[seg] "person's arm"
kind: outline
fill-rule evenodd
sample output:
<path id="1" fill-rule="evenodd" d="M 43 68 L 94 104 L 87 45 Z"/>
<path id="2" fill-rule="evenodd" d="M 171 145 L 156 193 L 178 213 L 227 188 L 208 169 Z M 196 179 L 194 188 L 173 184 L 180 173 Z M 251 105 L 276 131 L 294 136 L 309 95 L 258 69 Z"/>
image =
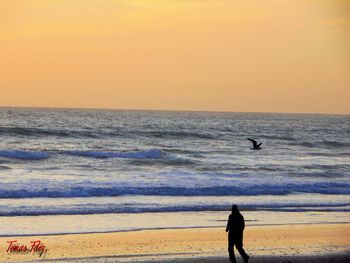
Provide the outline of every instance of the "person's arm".
<path id="1" fill-rule="evenodd" d="M 226 232 L 228 232 L 230 228 L 230 216 L 229 216 L 226 229 Z"/>
<path id="2" fill-rule="evenodd" d="M 245 226 L 245 221 L 243 215 L 242 217 L 242 230 L 244 230 Z"/>

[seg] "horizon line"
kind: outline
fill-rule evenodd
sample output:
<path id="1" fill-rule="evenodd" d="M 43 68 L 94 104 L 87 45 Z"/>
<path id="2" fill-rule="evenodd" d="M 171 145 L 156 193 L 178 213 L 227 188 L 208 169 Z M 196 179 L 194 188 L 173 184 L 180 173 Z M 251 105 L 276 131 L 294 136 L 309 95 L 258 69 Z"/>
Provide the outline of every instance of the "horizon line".
<path id="1" fill-rule="evenodd" d="M 240 113 L 263 114 L 279 114 L 310 115 L 334 115 L 349 116 L 350 113 L 333 113 L 311 112 L 283 112 L 261 111 L 242 111 L 220 110 L 188 110 L 166 109 L 155 109 L 133 108 L 115 108 L 93 107 L 59 107 L 37 106 L 4 106 L 0 105 L 0 109 L 9 108 L 26 109 L 24 108 L 35 109 L 55 109 L 60 110 L 58 109 L 67 110 L 94 110 L 129 111 L 138 111 L 171 112 L 181 112 L 214 113 Z"/>

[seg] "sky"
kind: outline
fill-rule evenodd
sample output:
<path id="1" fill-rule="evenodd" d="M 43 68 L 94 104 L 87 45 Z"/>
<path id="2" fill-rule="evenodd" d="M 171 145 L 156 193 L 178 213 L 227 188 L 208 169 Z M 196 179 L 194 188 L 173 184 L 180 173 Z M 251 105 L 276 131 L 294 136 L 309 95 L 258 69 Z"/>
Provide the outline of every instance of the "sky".
<path id="1" fill-rule="evenodd" d="M 138 109 L 254 112 L 274 112 L 350 114 L 350 1 L 345 0 L 140 0 L 12 0 L 0 2 L 0 106 Z"/>

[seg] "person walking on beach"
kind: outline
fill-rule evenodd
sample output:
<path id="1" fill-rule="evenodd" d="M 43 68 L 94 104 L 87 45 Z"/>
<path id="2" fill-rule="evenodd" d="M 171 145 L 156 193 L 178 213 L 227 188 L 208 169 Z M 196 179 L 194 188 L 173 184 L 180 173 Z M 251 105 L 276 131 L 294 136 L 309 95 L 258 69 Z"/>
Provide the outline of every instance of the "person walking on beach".
<path id="1" fill-rule="evenodd" d="M 226 229 L 226 232 L 228 232 L 228 250 L 231 263 L 232 262 L 236 263 L 236 260 L 234 252 L 234 245 L 244 260 L 244 263 L 248 263 L 249 257 L 246 253 L 243 248 L 243 231 L 245 227 L 244 217 L 242 215 L 239 211 L 237 205 L 233 205 L 231 214 L 229 216 Z"/>

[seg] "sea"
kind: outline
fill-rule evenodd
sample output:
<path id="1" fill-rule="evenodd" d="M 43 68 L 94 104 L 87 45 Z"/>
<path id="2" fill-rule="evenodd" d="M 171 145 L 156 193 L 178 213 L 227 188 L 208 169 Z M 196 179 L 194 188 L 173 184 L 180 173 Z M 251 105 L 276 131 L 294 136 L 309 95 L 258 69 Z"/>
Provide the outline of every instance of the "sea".
<path id="1" fill-rule="evenodd" d="M 344 115 L 250 113 L 117 110 L 19 108 L 0 108 L 0 223 L 8 226 L 0 228 L 0 235 L 14 235 L 111 231 L 171 227 L 191 227 L 222 226 L 233 203 L 237 204 L 242 212 L 249 215 L 252 223 L 263 223 L 273 219 L 277 221 L 290 218 L 293 211 L 305 215 L 303 221 L 311 219 L 321 221 L 332 215 L 332 221 L 350 222 L 350 115 Z M 263 143 L 260 151 L 252 150 L 252 145 L 248 137 Z"/>

